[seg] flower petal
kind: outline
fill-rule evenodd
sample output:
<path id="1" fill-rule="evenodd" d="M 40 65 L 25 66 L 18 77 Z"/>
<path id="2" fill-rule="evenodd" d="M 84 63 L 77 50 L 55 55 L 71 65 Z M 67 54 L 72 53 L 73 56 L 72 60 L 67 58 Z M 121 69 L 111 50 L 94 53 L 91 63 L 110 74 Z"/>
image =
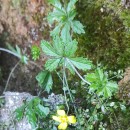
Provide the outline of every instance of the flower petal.
<path id="1" fill-rule="evenodd" d="M 67 128 L 68 124 L 65 122 L 63 123 L 61 123 L 58 127 L 58 129 L 65 130 Z"/>
<path id="2" fill-rule="evenodd" d="M 52 119 L 58 122 L 61 122 L 60 118 L 56 116 L 52 116 Z"/>
<path id="3" fill-rule="evenodd" d="M 74 124 L 76 123 L 76 119 L 75 116 L 68 116 L 68 122 Z"/>
<path id="4" fill-rule="evenodd" d="M 66 115 L 64 110 L 57 110 L 57 114 L 60 116 L 65 116 Z"/>

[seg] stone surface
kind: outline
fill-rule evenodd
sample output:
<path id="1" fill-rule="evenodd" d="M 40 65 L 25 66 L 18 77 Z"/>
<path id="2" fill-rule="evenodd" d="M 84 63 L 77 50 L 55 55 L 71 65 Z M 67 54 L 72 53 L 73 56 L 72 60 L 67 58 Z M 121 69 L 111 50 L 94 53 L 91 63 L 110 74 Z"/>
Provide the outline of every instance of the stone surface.
<path id="1" fill-rule="evenodd" d="M 31 99 L 33 96 L 28 93 L 22 92 L 24 93 L 12 92 L 5 92 L 4 95 L 5 103 L 1 109 L 0 110 L 0 130 L 7 130 L 5 129 L 12 130 L 32 130 L 31 128 L 31 124 L 29 123 L 25 117 L 20 121 L 18 122 L 17 123 L 15 119 L 14 121 L 14 115 L 13 113 L 15 109 L 21 106 L 22 106 L 24 100 L 28 99 L 29 98 Z"/>
<path id="2" fill-rule="evenodd" d="M 121 100 L 125 100 L 129 105 L 130 103 L 130 67 L 129 67 L 125 70 L 124 77 L 123 79 L 119 81 L 118 86 L 119 84 L 119 91 L 118 96 Z"/>

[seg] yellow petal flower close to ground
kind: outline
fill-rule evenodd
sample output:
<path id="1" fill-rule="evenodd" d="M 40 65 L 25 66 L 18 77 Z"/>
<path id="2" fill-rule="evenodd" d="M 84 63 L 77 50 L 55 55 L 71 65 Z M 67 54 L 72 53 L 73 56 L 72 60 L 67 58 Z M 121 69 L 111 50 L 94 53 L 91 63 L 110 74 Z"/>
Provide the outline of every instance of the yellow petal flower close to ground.
<path id="1" fill-rule="evenodd" d="M 69 123 L 70 124 L 75 124 L 76 123 L 76 119 L 75 116 L 67 116 L 64 110 L 57 110 L 57 115 L 59 116 L 52 116 L 53 120 L 54 120 L 60 123 L 58 127 L 59 130 L 66 130 L 66 129 Z"/>

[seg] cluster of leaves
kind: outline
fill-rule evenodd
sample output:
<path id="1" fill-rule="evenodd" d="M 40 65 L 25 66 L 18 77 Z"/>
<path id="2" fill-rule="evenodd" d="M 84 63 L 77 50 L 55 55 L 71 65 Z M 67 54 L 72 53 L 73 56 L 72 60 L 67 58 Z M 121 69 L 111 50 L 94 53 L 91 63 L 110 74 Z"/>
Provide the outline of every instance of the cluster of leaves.
<path id="1" fill-rule="evenodd" d="M 31 48 L 31 52 L 32 58 L 34 61 L 38 59 L 39 59 L 40 55 L 40 49 L 37 45 L 33 45 Z"/>
<path id="2" fill-rule="evenodd" d="M 44 88 L 49 93 L 52 87 L 52 80 L 51 73 L 48 73 L 54 71 L 59 68 L 64 68 L 63 66 L 68 69 L 69 69 L 72 74 L 76 74 L 75 73 L 76 68 L 80 70 L 87 70 L 91 69 L 92 65 L 91 61 L 86 58 L 80 57 L 76 57 L 75 54 L 77 50 L 78 44 L 79 43 L 75 40 L 72 40 L 72 35 L 73 33 L 77 33 L 79 34 L 84 33 L 83 25 L 78 21 L 74 20 L 74 19 L 76 15 L 75 6 L 74 6 L 77 1 L 78 0 L 73 0 L 68 3 L 67 6 L 68 7 L 63 7 L 63 6 L 59 0 L 50 0 L 50 2 L 54 7 L 54 8 L 53 12 L 49 14 L 48 19 L 48 21 L 52 24 L 54 21 L 57 25 L 51 33 L 52 38 L 52 42 L 51 43 L 42 39 L 41 44 L 42 51 L 50 58 L 46 61 L 45 66 L 45 71 L 40 72 L 36 78 L 42 88 Z"/>
<path id="3" fill-rule="evenodd" d="M 9 44 L 7 44 L 7 45 L 9 49 L 10 50 L 14 53 L 12 54 L 19 58 L 22 63 L 27 64 L 28 62 L 28 57 L 26 55 L 22 54 L 22 50 L 19 48 L 20 47 L 16 45 L 16 48 L 13 47 Z M 8 50 L 7 49 L 7 51 L 8 51 Z M 9 51 L 9 53 L 10 53 L 10 52 Z"/>
<path id="4" fill-rule="evenodd" d="M 110 80 L 109 80 L 107 72 L 103 72 L 103 70 L 99 68 L 98 68 L 92 73 L 88 73 L 85 77 L 91 84 L 88 86 L 87 86 L 83 84 L 82 87 L 83 91 L 81 94 L 83 95 L 80 97 L 84 97 L 86 102 L 85 104 L 86 104 L 85 106 L 78 109 L 79 113 L 80 122 L 79 123 L 79 129 L 86 129 L 90 130 L 97 129 L 97 128 L 102 130 L 109 129 L 110 129 L 111 126 L 113 129 L 117 129 L 124 128 L 124 127 L 119 125 L 119 122 L 117 118 L 116 117 L 116 113 L 118 112 L 122 113 L 121 112 L 127 113 L 125 103 L 118 101 L 118 99 L 114 98 L 113 98 L 118 89 L 118 87 L 117 83 Z"/>
<path id="5" fill-rule="evenodd" d="M 58 22 L 57 25 L 51 33 L 52 36 L 55 36 L 60 33 L 61 37 L 63 40 L 65 42 L 69 40 L 70 41 L 72 40 L 71 31 L 75 33 L 82 34 L 80 33 L 85 33 L 84 28 L 83 30 L 83 26 L 79 21 L 75 20 L 74 19 L 76 15 L 75 4 L 78 1 L 76 0 L 71 0 L 67 5 L 67 7 L 63 7 L 63 6 L 60 1 L 61 0 L 50 0 L 50 2 L 54 7 L 54 8 L 53 12 L 49 14 L 48 19 L 48 20 L 51 24 L 55 22 L 55 21 Z"/>
<path id="6" fill-rule="evenodd" d="M 74 105 L 75 113 L 78 119 L 77 129 L 85 129 L 92 130 L 96 128 L 101 129 L 105 129 L 104 122 L 102 123 L 101 121 L 105 120 L 109 114 L 114 114 L 115 109 L 119 108 L 121 109 L 125 109 L 124 105 L 118 102 L 112 102 L 112 98 L 118 89 L 117 83 L 109 79 L 107 73 L 104 73 L 102 69 L 98 68 L 93 72 L 89 73 L 85 75 L 85 79 L 79 74 L 78 70 L 86 71 L 92 69 L 93 66 L 91 61 L 86 58 L 76 56 L 76 52 L 78 48 L 78 43 L 75 38 L 73 41 L 74 35 L 84 33 L 84 27 L 79 21 L 75 20 L 76 12 L 75 8 L 75 4 L 78 0 L 71 0 L 67 4 L 62 1 L 58 0 L 49 0 L 54 7 L 53 12 L 50 13 L 48 17 L 49 24 L 55 24 L 56 26 L 51 32 L 52 40 L 48 41 L 42 40 L 41 43 L 41 48 L 43 52 L 48 58 L 45 64 L 44 70 L 43 70 L 36 76 L 36 80 L 37 80 L 41 89 L 49 93 L 52 89 L 53 83 L 52 76 L 52 72 L 56 72 L 59 71 L 60 73 L 59 77 L 62 82 L 63 86 L 62 87 L 64 91 L 65 97 L 66 105 L 69 111 L 68 101 L 69 99 L 68 94 L 69 92 L 70 99 L 72 103 L 75 98 L 71 93 L 67 79 L 68 74 L 76 74 L 84 81 L 84 86 L 81 86 L 84 91 L 82 95 L 85 99 L 86 103 L 86 107 L 81 106 L 81 109 L 75 107 Z M 109 28 L 112 24 L 112 28 L 116 28 L 112 23 L 104 23 L 104 19 L 112 21 L 111 17 L 107 17 L 108 12 L 104 13 L 101 9 L 102 1 L 99 5 L 99 1 L 95 2 L 96 1 L 81 1 L 85 2 L 88 4 L 83 4 L 83 6 L 88 8 L 84 10 L 85 14 L 87 9 L 88 10 L 87 15 L 88 13 L 87 20 L 84 18 L 89 26 L 86 28 L 88 36 L 85 36 L 85 43 L 87 39 L 87 44 L 90 43 L 87 47 L 95 46 L 95 44 L 101 44 L 106 45 L 105 40 L 100 43 L 100 37 L 93 38 L 97 34 L 101 31 L 102 33 L 101 37 L 107 38 L 105 34 L 108 26 Z M 46 118 L 49 113 L 49 108 L 44 106 L 39 98 L 36 98 L 31 101 L 27 103 L 20 108 L 16 110 L 16 116 L 19 120 L 23 118 L 23 113 L 24 113 L 33 127 L 36 127 L 36 122 L 40 119 Z M 102 18 L 104 18 L 101 25 L 97 25 L 99 24 L 99 19 L 97 14 L 95 18 L 96 21 L 92 22 L 91 20 L 92 12 L 92 8 L 93 4 L 96 4 L 95 8 L 98 12 Z M 35 61 L 38 58 L 40 53 L 38 48 L 34 47 L 32 50 L 33 58 Z M 102 53 L 98 52 L 93 54 L 97 56 L 95 58 L 100 61 L 99 54 L 104 55 Z M 111 35 L 111 30 L 107 33 Z M 101 30 L 105 25 L 105 29 Z M 99 39 L 98 43 L 95 41 Z M 76 91 L 76 93 L 82 93 L 77 91 Z M 66 71 L 67 68 L 70 71 Z M 119 25 L 121 24 L 119 20 Z M 89 33 L 89 31 L 94 33 Z M 114 35 L 117 36 L 118 33 Z M 91 51 L 93 49 L 87 50 Z M 78 110 L 76 113 L 76 108 Z M 109 60 L 106 57 L 104 58 Z M 97 31 L 96 33 L 95 28 Z M 100 46 L 97 47 L 100 48 Z M 107 50 L 106 46 L 105 47 Z"/>
<path id="7" fill-rule="evenodd" d="M 28 101 L 28 100 L 23 103 L 25 104 L 15 110 L 15 113 L 17 121 L 21 121 L 19 120 L 23 119 L 24 116 L 27 118 L 32 127 L 32 129 L 40 128 L 38 127 L 41 125 L 36 122 L 39 122 L 40 124 L 40 120 L 41 120 L 41 124 L 42 124 L 42 120 L 46 118 L 48 116 L 49 112 L 50 112 L 49 107 L 44 106 L 43 102 L 40 98 L 36 97 L 32 99 Z"/>
<path id="8" fill-rule="evenodd" d="M 94 73 L 91 73 L 87 74 L 85 78 L 92 84 L 89 86 L 91 92 L 94 93 L 95 93 L 99 96 L 103 96 L 104 98 L 108 98 L 112 96 L 114 92 L 115 93 L 117 91 L 118 87 L 117 83 L 112 81 L 108 81 L 108 75 L 103 73 L 103 70 L 98 68 L 97 68 Z"/>

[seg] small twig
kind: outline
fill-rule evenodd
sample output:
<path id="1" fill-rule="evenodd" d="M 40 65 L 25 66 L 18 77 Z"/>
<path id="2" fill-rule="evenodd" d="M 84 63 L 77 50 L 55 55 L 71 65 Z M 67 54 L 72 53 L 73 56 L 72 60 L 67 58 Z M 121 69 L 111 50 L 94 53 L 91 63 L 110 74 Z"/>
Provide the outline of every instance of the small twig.
<path id="1" fill-rule="evenodd" d="M 18 65 L 19 65 L 20 61 L 19 60 L 15 66 L 14 66 L 9 75 L 5 88 L 3 92 L 5 92 L 7 90 L 8 84 L 12 74 Z"/>
<path id="2" fill-rule="evenodd" d="M 66 58 L 67 61 L 76 73 L 82 80 L 83 81 L 89 85 L 91 85 L 91 83 L 85 80 L 76 69 L 69 59 Z"/>

